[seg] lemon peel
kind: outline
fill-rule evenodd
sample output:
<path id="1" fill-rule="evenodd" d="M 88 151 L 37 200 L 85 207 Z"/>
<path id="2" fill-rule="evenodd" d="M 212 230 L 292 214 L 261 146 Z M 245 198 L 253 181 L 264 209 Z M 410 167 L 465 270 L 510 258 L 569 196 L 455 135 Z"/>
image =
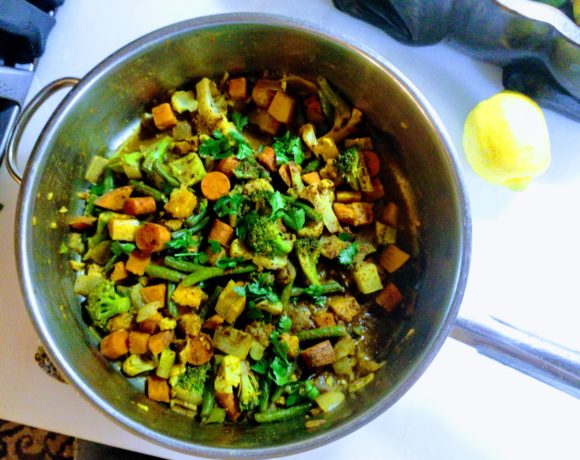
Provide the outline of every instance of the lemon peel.
<path id="1" fill-rule="evenodd" d="M 463 147 L 469 164 L 476 173 L 488 182 L 506 187 L 517 191 L 525 189 L 533 178 L 542 174 L 548 169 L 551 157 L 549 135 L 544 115 L 540 107 L 531 99 L 523 94 L 512 91 L 503 91 L 476 105 L 466 118 L 463 135 Z"/>

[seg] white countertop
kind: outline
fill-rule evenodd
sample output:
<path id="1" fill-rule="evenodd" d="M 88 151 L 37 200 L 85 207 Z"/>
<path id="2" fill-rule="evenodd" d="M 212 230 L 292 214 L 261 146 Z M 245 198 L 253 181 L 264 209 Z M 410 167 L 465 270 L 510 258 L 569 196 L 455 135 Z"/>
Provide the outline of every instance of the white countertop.
<path id="1" fill-rule="evenodd" d="M 521 194 L 491 186 L 479 179 L 467 165 L 461 147 L 462 126 L 467 113 L 477 102 L 501 90 L 501 73 L 498 68 L 472 60 L 445 45 L 411 49 L 398 43 L 379 30 L 335 10 L 330 0 L 261 1 L 103 0 L 96 2 L 67 0 L 59 12 L 45 55 L 40 59 L 30 95 L 57 77 L 81 76 L 109 54 L 130 41 L 161 26 L 197 16 L 236 11 L 269 12 L 302 18 L 337 30 L 387 58 L 413 81 L 438 112 L 457 150 L 471 203 L 473 222 L 472 266 L 462 311 L 474 314 L 492 314 L 579 351 L 580 299 L 577 292 L 580 252 L 580 125 L 551 112 L 545 110 L 551 136 L 553 161 L 548 172 Z M 388 458 L 392 460 L 415 459 L 579 459 L 580 401 L 477 354 L 473 349 L 449 339 L 421 379 L 387 412 L 358 431 L 330 445 L 289 458 L 306 459 Z M 5 204 L 0 216 L 0 309 L 0 418 L 166 458 L 191 458 L 148 443 L 122 429 L 93 408 L 70 387 L 49 377 L 35 364 L 33 357 L 39 342 L 26 313 L 17 278 L 12 235 L 18 189 L 2 166 L 0 173 L 0 203 Z M 24 141 L 23 162 L 43 121 L 37 121 Z"/>

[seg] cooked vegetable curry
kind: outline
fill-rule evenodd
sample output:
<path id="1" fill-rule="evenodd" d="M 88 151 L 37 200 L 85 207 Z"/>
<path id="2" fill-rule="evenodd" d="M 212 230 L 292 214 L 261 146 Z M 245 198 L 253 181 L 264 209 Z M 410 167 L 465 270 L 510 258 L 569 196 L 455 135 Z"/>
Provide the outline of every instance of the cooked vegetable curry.
<path id="1" fill-rule="evenodd" d="M 373 146 L 373 135 L 360 110 L 350 105 L 323 77 L 226 76 L 217 82 L 206 77 L 151 103 L 143 115 L 138 132 L 109 158 L 94 156 L 84 177 L 91 185 L 80 197 L 85 200 L 84 213 L 71 219 L 69 244 L 80 256 L 70 264 L 78 272 L 74 291 L 83 298 L 83 310 L 90 328 L 99 334 L 101 354 L 131 379 L 146 379 L 146 396 L 205 423 L 241 422 L 265 423 L 303 416 L 312 427 L 324 422 L 324 413 L 340 409 L 342 403 L 373 381 L 385 358 L 383 353 L 402 319 L 412 311 L 414 276 L 398 276 L 416 265 L 417 253 L 405 243 L 402 205 L 383 182 L 385 164 Z"/>

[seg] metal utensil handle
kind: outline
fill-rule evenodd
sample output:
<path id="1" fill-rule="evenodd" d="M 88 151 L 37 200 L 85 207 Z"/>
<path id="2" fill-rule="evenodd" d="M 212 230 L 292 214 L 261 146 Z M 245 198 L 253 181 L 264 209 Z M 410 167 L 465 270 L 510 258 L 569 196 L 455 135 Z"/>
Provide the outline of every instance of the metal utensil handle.
<path id="1" fill-rule="evenodd" d="M 494 359 L 499 362 L 535 378 L 580 399 L 580 352 L 561 346 L 492 317 L 476 319 L 458 316 L 450 335 L 455 339 L 473 347 L 480 353 Z"/>
<path id="2" fill-rule="evenodd" d="M 17 163 L 17 158 L 18 148 L 24 131 L 29 121 L 43 103 L 50 97 L 61 89 L 68 86 L 74 86 L 79 82 L 78 78 L 66 77 L 53 81 L 40 90 L 23 110 L 15 125 L 14 129 L 11 134 L 7 147 L 7 160 L 6 164 L 8 172 L 12 178 L 17 184 L 21 184 L 22 180 L 23 174 L 19 169 Z"/>

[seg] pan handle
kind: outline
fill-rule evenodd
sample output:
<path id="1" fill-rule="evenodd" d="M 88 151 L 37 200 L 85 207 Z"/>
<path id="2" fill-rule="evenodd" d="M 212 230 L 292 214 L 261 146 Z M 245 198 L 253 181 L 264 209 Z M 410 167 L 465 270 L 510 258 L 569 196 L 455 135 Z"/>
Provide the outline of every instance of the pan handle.
<path id="1" fill-rule="evenodd" d="M 66 77 L 53 81 L 40 90 L 23 110 L 15 125 L 14 129 L 11 134 L 7 147 L 7 159 L 6 163 L 7 169 L 10 175 L 15 182 L 20 185 L 22 181 L 23 174 L 19 169 L 17 163 L 17 157 L 18 149 L 23 133 L 31 118 L 42 104 L 50 97 L 61 89 L 68 86 L 74 86 L 79 82 L 78 78 Z"/>
<path id="2" fill-rule="evenodd" d="M 459 316 L 456 320 L 450 336 L 455 339 L 473 347 L 480 353 L 508 366 L 535 378 L 580 399 L 580 353 L 576 351 L 546 340 L 493 317 L 481 318 L 474 318 L 466 316 Z"/>

